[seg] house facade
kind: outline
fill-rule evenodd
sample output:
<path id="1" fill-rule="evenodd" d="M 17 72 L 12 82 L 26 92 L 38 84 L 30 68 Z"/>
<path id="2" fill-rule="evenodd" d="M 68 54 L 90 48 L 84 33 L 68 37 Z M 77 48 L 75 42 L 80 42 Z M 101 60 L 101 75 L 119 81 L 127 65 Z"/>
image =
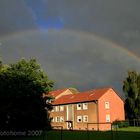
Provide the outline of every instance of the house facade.
<path id="1" fill-rule="evenodd" d="M 53 109 L 50 113 L 50 115 L 52 119 L 52 125 L 54 128 L 57 127 L 62 126 L 64 130 L 65 129 L 84 130 L 88 129 L 89 130 L 107 130 L 111 129 L 111 123 L 116 120 L 123 120 L 125 119 L 124 110 L 124 103 L 121 97 L 111 88 L 104 88 L 100 89 L 97 89 L 84 92 L 73 92 L 72 90 L 68 89 L 53 91 L 49 93 L 51 95 L 55 97 L 55 99 L 52 103 L 53 107 Z"/>

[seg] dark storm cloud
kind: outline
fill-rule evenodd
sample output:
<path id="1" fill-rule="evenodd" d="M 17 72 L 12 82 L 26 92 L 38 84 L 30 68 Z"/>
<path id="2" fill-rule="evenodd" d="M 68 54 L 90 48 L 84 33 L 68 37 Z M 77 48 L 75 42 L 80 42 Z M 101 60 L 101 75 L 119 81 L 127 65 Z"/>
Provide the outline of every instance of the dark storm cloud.
<path id="1" fill-rule="evenodd" d="M 57 1 L 53 0 L 49 0 L 48 3 L 48 14 L 52 16 L 61 16 L 64 22 L 65 28 L 73 29 L 78 30 L 82 30 L 96 33 L 102 36 L 115 41 L 117 43 L 118 43 L 134 52 L 140 55 L 140 50 L 139 46 L 140 42 L 140 20 L 139 15 L 140 11 L 139 4 L 140 6 L 140 1 L 136 0 L 115 0 L 117 1 L 109 0 L 75 0 L 71 1 L 67 0 L 61 0 Z M 136 34 L 138 35 L 133 35 Z"/>
<path id="2" fill-rule="evenodd" d="M 110 39 L 134 52 L 138 55 L 140 54 L 140 46 L 139 48 L 140 40 L 140 17 L 139 19 L 140 7 L 139 9 L 140 1 L 138 0 L 115 0 L 117 1 L 109 0 L 58 0 L 9 0 L 0 0 L 0 35 L 7 33 L 30 29 L 35 28 L 68 28 L 74 30 L 80 30 L 89 32 L 96 33 L 101 36 Z"/>
<path id="3" fill-rule="evenodd" d="M 101 87 L 106 87 L 110 86 L 120 91 L 122 87 L 122 82 L 126 74 L 127 70 L 132 69 L 140 70 L 140 61 L 134 56 L 129 54 L 121 48 L 115 47 L 110 43 L 102 39 L 90 34 L 76 32 L 72 32 L 68 30 L 58 31 L 53 30 L 48 32 L 29 32 L 22 34 L 17 34 L 17 35 L 2 39 L 1 40 L 0 52 L 5 55 L 2 56 L 5 62 L 13 62 L 17 60 L 22 57 L 28 58 L 35 57 L 41 64 L 43 68 L 48 74 L 50 78 L 54 80 L 57 88 L 71 87 L 75 87 L 81 90 L 87 90 L 92 88 Z"/>
<path id="4" fill-rule="evenodd" d="M 34 20 L 28 8 L 23 0 L 0 0 L 0 34 L 1 36 L 7 34 L 11 33 L 12 32 L 20 31 L 24 30 L 33 29 L 35 28 Z"/>
<path id="5" fill-rule="evenodd" d="M 102 37 L 111 40 L 127 49 L 140 55 L 140 20 L 139 16 L 140 10 L 139 6 L 140 2 L 139 0 L 115 0 L 117 1 L 109 0 L 0 0 L 0 36 L 1 36 L 20 31 L 25 31 L 35 29 L 48 29 L 48 32 L 44 34 L 39 32 L 20 34 L 3 38 L 0 38 L 0 54 L 5 62 L 12 62 L 22 57 L 36 57 L 40 62 L 45 70 L 49 73 L 50 77 L 56 81 L 56 87 L 60 88 L 65 86 L 66 87 L 72 86 L 81 89 L 85 89 L 104 86 L 111 86 L 120 90 L 124 76 L 128 70 L 133 69 L 140 70 L 139 61 L 135 56 L 120 48 L 113 48 L 112 44 L 106 42 L 97 38 L 93 34 L 97 34 Z M 49 28 L 60 29 L 59 31 L 49 32 Z M 68 29 L 76 32 L 64 32 Z M 91 34 L 86 36 L 89 32 Z M 61 29 L 64 28 L 64 31 Z"/>

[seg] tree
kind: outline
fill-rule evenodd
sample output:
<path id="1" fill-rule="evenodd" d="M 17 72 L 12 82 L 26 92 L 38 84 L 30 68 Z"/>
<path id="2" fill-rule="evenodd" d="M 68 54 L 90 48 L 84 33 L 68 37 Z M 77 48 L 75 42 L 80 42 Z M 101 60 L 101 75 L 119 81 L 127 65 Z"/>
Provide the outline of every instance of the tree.
<path id="1" fill-rule="evenodd" d="M 2 67 L 2 60 L 0 58 L 0 71 Z"/>
<path id="2" fill-rule="evenodd" d="M 125 104 L 125 108 L 126 118 L 129 119 L 136 119 L 140 118 L 140 74 L 139 74 L 135 71 L 131 71 L 129 72 L 128 73 L 128 77 L 124 80 L 123 85 L 123 90 L 125 93 L 126 97 Z"/>
<path id="3" fill-rule="evenodd" d="M 48 77 L 43 71 L 40 67 L 40 66 L 36 61 L 35 59 L 30 59 L 32 60 L 27 61 L 23 59 L 18 62 L 14 64 L 11 64 L 7 66 L 3 66 L 3 67 L 0 71 L 0 129 L 12 129 L 16 130 L 27 129 L 43 129 L 47 128 L 48 130 L 51 126 L 50 125 L 50 120 L 48 111 L 51 110 L 51 105 L 46 103 L 43 97 L 43 93 L 47 93 L 51 90 L 53 86 L 53 82 L 48 79 Z"/>

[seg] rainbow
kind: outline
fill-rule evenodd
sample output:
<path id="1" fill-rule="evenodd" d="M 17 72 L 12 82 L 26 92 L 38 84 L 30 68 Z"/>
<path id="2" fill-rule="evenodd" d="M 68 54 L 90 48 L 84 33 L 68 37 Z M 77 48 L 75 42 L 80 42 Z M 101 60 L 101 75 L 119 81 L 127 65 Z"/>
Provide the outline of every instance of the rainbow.
<path id="1" fill-rule="evenodd" d="M 83 38 L 91 39 L 93 38 L 102 43 L 105 43 L 114 48 L 115 48 L 131 57 L 132 57 L 137 60 L 140 61 L 140 56 L 139 56 L 133 52 L 132 52 L 128 49 L 127 49 L 124 47 L 117 44 L 112 41 L 107 39 L 107 38 L 99 36 L 99 35 L 88 32 L 82 31 L 78 31 L 67 29 L 57 29 L 53 30 L 55 29 L 40 30 L 34 29 L 36 30 L 28 30 L 16 32 L 11 33 L 7 35 L 2 36 L 0 37 L 0 45 L 2 45 L 1 41 L 2 42 L 3 41 L 5 41 L 9 39 L 15 38 L 19 36 L 26 36 L 28 33 L 28 35 L 33 34 L 37 32 L 47 32 L 48 34 L 55 31 L 55 32 L 59 32 L 59 34 L 65 34 L 65 33 L 73 35 L 73 34 Z"/>

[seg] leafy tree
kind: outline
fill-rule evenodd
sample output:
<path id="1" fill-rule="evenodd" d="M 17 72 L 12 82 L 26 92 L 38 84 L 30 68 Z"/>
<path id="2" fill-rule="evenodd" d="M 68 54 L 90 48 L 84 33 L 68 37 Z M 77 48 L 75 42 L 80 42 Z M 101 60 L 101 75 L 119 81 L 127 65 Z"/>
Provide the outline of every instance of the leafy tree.
<path id="1" fill-rule="evenodd" d="M 0 129 L 12 129 L 16 130 L 35 129 L 48 129 L 51 127 L 50 125 L 49 110 L 51 110 L 51 105 L 46 103 L 43 97 L 43 93 L 47 93 L 51 90 L 53 86 L 53 82 L 49 80 L 46 74 L 41 70 L 40 65 L 36 62 L 35 58 L 28 61 L 27 61 L 23 59 L 18 62 L 14 64 L 11 64 L 7 66 L 3 66 L 3 67 L 0 71 Z"/>
<path id="2" fill-rule="evenodd" d="M 123 83 L 123 90 L 125 93 L 126 97 L 125 104 L 125 108 L 126 118 L 131 119 L 136 119 L 140 118 L 140 74 L 139 74 L 135 71 L 130 71 L 129 73 L 128 71 L 128 76 Z"/>
<path id="3" fill-rule="evenodd" d="M 2 60 L 0 58 L 0 71 L 2 67 Z"/>
<path id="4" fill-rule="evenodd" d="M 75 94 L 80 92 L 75 88 L 71 88 L 73 87 L 69 88 L 70 91 Z"/>

